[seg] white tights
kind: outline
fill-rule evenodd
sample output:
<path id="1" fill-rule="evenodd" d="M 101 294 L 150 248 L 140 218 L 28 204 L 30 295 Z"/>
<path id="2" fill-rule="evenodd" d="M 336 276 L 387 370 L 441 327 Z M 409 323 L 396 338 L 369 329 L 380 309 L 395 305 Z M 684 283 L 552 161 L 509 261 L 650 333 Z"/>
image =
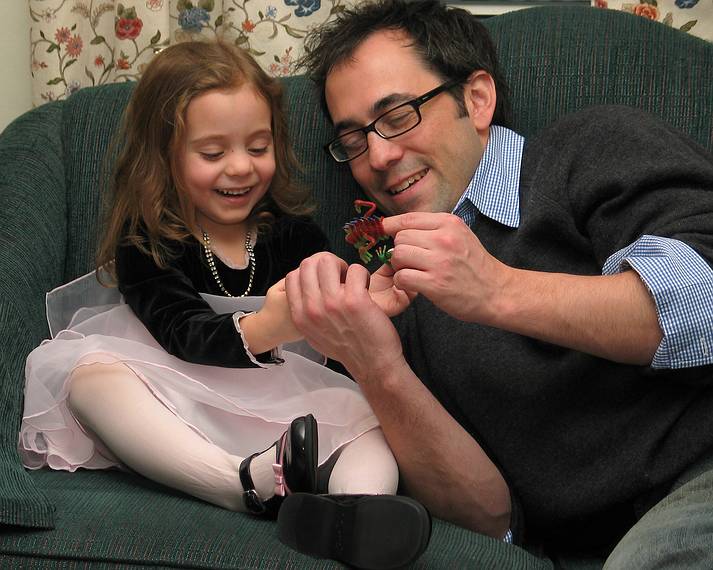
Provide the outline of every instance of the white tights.
<path id="1" fill-rule="evenodd" d="M 243 458 L 230 454 L 206 440 L 189 427 L 160 402 L 130 368 L 119 363 L 86 365 L 76 368 L 70 381 L 68 405 L 83 427 L 93 432 L 119 461 L 147 478 L 230 510 L 244 511 L 238 468 Z M 342 447 L 334 464 L 328 479 L 328 492 L 354 494 L 392 494 L 396 492 L 398 471 L 395 461 L 380 429 L 373 429 Z M 273 496 L 275 483 L 272 468 L 275 454 L 274 446 L 252 460 L 250 472 L 257 491 L 264 500 Z"/>

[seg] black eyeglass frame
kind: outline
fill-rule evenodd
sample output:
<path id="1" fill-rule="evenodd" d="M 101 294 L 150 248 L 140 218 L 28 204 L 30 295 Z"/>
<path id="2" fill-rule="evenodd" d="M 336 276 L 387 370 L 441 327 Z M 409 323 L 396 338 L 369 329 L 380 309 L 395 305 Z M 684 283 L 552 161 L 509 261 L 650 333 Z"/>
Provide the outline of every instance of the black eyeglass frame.
<path id="1" fill-rule="evenodd" d="M 416 128 L 422 121 L 422 117 L 420 111 L 421 106 L 438 95 L 462 83 L 460 79 L 453 79 L 445 82 L 424 94 L 420 96 L 391 108 L 380 115 L 376 119 L 366 126 L 346 132 L 336 137 L 323 146 L 324 150 L 338 163 L 345 163 L 355 159 L 365 153 L 368 149 L 368 134 L 373 131 L 380 137 L 386 140 L 392 139 L 402 135 Z M 393 135 L 388 136 L 383 134 L 377 129 L 376 124 L 385 116 L 396 110 L 407 106 L 412 107 L 418 118 L 417 122 L 405 130 Z M 332 145 L 344 137 L 357 132 L 363 132 L 365 143 L 364 149 L 356 155 L 346 159 L 341 159 L 335 156 L 331 149 Z"/>

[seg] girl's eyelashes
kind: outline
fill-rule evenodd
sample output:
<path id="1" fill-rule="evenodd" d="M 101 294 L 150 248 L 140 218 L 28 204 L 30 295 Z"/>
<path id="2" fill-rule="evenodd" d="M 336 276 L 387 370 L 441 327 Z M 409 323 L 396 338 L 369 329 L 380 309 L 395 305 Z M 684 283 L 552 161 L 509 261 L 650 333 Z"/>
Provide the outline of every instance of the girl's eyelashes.
<path id="1" fill-rule="evenodd" d="M 271 144 L 267 143 L 266 144 L 253 146 L 247 148 L 247 152 L 253 156 L 260 156 L 266 154 L 269 150 Z M 226 151 L 219 151 L 213 152 L 199 151 L 199 155 L 204 159 L 210 161 L 215 161 L 223 157 Z"/>

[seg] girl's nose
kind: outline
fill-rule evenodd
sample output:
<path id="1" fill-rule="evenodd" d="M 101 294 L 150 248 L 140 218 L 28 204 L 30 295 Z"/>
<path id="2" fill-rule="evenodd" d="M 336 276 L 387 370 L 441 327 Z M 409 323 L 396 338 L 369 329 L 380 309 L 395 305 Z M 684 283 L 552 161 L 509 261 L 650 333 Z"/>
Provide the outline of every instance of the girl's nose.
<path id="1" fill-rule="evenodd" d="M 227 158 L 227 161 L 225 169 L 225 173 L 229 176 L 243 176 L 249 174 L 253 171 L 253 165 L 252 158 L 247 152 L 232 151 Z"/>

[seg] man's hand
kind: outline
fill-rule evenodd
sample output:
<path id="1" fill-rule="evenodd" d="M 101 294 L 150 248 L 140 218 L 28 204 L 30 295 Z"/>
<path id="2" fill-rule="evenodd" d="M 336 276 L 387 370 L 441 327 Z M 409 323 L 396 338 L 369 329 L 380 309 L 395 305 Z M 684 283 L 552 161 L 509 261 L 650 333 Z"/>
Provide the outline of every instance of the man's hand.
<path id="1" fill-rule="evenodd" d="M 638 275 L 631 270 L 614 275 L 576 275 L 519 269 L 507 266 L 488 253 L 470 229 L 456 216 L 439 213 L 410 213 L 383 219 L 385 232 L 396 237 L 391 263 L 395 271 L 393 282 L 396 287 L 422 294 L 444 311 L 458 319 L 495 327 L 618 362 L 639 365 L 649 365 L 661 341 L 662 335 L 653 298 Z"/>
<path id="2" fill-rule="evenodd" d="M 382 309 L 387 316 L 392 317 L 397 315 L 404 311 L 417 294 L 412 292 L 401 290 L 394 285 L 393 279 L 395 271 L 388 264 L 384 264 L 374 273 L 371 276 L 368 289 L 372 300 Z"/>
<path id="3" fill-rule="evenodd" d="M 487 252 L 478 239 L 461 219 L 451 214 L 414 212 L 382 219 L 386 233 L 395 236 L 391 262 L 394 271 L 393 284 L 399 289 L 422 294 L 444 311 L 456 318 L 488 324 L 492 321 L 498 295 L 508 277 L 510 269 Z"/>
<path id="4" fill-rule="evenodd" d="M 286 277 L 286 289 L 293 321 L 298 329 L 315 349 L 329 357 L 341 362 L 358 381 L 368 381 L 379 376 L 379 371 L 392 366 L 403 358 L 400 340 L 389 318 L 370 296 L 368 286 L 370 277 L 368 272 L 363 266 L 355 265 L 348 266 L 343 260 L 329 253 L 318 253 L 302 262 L 299 269 L 292 272 Z M 387 297 L 384 289 L 379 293 Z"/>

